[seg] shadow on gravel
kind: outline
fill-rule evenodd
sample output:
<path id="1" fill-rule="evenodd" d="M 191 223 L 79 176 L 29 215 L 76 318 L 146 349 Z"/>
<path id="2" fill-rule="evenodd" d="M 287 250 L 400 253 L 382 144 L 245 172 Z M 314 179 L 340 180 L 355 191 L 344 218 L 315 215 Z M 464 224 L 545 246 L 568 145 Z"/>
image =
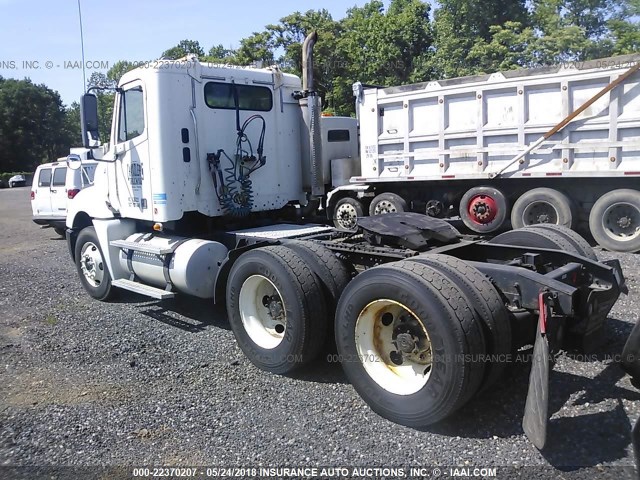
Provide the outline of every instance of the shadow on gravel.
<path id="1" fill-rule="evenodd" d="M 626 322 L 610 319 L 610 326 L 615 335 L 602 349 L 587 359 L 610 360 L 609 364 L 593 378 L 553 370 L 550 376 L 550 398 L 549 413 L 553 416 L 566 405 L 585 406 L 591 410 L 597 405 L 608 401 L 601 411 L 569 417 L 563 416 L 551 419 L 548 426 L 547 445 L 541 453 L 552 466 L 563 471 L 571 471 L 627 457 L 627 450 L 631 442 L 631 426 L 621 400 L 640 401 L 640 392 L 615 385 L 626 375 L 619 364 L 611 359 L 621 352 L 622 346 L 632 327 Z M 490 438 L 494 436 L 505 438 L 523 433 L 521 424 L 527 395 L 530 363 L 515 363 L 508 370 L 502 381 L 487 391 L 474 398 L 451 418 L 423 430 L 444 435 L 468 438 Z M 585 357 L 568 355 L 575 360 Z M 617 401 L 613 407 L 611 400 Z"/>
<path id="2" fill-rule="evenodd" d="M 183 296 L 173 299 L 161 301 L 150 304 L 141 305 L 140 313 L 165 324 L 192 333 L 197 333 L 203 331 L 212 326 L 228 330 L 230 329 L 224 308 L 213 304 L 212 300 L 206 300 L 193 297 Z"/>
<path id="3" fill-rule="evenodd" d="M 330 345 L 324 349 L 317 359 L 313 361 L 302 369 L 290 373 L 288 377 L 298 380 L 319 383 L 347 384 L 349 383 L 338 360 L 338 356 L 335 352 L 335 345 L 332 349 Z"/>
<path id="4" fill-rule="evenodd" d="M 597 404 L 615 398 L 617 402 L 613 409 L 572 417 L 562 417 L 553 419 L 549 422 L 547 447 L 540 453 L 553 465 L 560 470 L 570 471 L 587 466 L 594 466 L 600 463 L 610 462 L 627 456 L 626 448 L 631 444 L 631 428 L 628 417 L 622 404 L 622 399 L 633 401 L 640 401 L 640 392 L 616 386 L 617 382 L 626 375 L 617 363 L 611 363 L 593 379 L 557 372 L 552 373 L 550 404 L 550 411 L 555 412 L 559 411 L 575 392 L 580 392 L 572 402 L 573 405 L 586 405 Z"/>

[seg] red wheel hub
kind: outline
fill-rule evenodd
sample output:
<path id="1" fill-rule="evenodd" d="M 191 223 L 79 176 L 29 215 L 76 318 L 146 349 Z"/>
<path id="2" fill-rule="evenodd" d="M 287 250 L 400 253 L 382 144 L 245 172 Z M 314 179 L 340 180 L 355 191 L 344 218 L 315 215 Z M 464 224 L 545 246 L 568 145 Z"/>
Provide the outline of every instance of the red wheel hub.
<path id="1" fill-rule="evenodd" d="M 492 197 L 485 195 L 475 195 L 469 202 L 468 207 L 468 213 L 473 222 L 479 224 L 488 224 L 494 220 L 498 212 L 498 207 L 496 202 Z"/>

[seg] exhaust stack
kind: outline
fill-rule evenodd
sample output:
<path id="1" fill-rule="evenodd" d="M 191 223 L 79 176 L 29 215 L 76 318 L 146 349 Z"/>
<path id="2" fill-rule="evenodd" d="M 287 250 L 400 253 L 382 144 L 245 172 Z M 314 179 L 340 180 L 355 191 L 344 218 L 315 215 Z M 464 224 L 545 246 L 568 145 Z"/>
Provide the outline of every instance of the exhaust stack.
<path id="1" fill-rule="evenodd" d="M 317 33 L 315 30 L 305 38 L 302 49 L 303 87 L 303 93 L 307 98 L 309 134 L 311 186 L 311 195 L 314 197 L 320 197 L 324 195 L 324 183 L 322 171 L 322 143 L 320 122 L 321 112 L 321 100 L 315 89 L 313 73 L 313 49 L 318 37 Z"/>

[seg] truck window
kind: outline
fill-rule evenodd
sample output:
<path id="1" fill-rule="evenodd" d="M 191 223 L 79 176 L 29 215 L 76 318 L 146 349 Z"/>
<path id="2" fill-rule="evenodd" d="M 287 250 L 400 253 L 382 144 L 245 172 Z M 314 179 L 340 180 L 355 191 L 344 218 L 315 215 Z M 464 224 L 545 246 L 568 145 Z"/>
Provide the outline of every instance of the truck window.
<path id="1" fill-rule="evenodd" d="M 121 94 L 120 101 L 120 108 L 118 136 L 118 142 L 126 141 L 136 137 L 143 133 L 145 127 L 144 114 L 144 101 L 142 87 L 134 87 Z"/>
<path id="2" fill-rule="evenodd" d="M 51 170 L 52 169 L 49 168 L 45 169 L 41 169 L 39 174 L 38 181 L 38 186 L 41 187 L 49 187 L 51 182 Z"/>
<path id="3" fill-rule="evenodd" d="M 240 110 L 266 111 L 270 111 L 273 106 L 272 92 L 269 88 L 260 86 L 242 85 L 228 83 L 208 82 L 205 86 L 204 90 L 205 102 L 210 108 L 221 109 L 235 109 L 234 92 L 234 86 L 237 92 L 238 102 L 238 106 Z"/>
<path id="4" fill-rule="evenodd" d="M 83 185 L 89 185 L 93 183 L 95 174 L 96 168 L 94 165 L 88 166 L 84 165 L 82 169 L 82 181 Z"/>
<path id="5" fill-rule="evenodd" d="M 328 142 L 344 142 L 350 140 L 350 135 L 349 130 L 345 129 L 339 130 L 328 130 Z"/>
<path id="6" fill-rule="evenodd" d="M 65 167 L 59 167 L 54 170 L 52 185 L 53 186 L 55 187 L 60 186 L 65 186 L 66 182 L 66 176 L 67 168 Z"/>

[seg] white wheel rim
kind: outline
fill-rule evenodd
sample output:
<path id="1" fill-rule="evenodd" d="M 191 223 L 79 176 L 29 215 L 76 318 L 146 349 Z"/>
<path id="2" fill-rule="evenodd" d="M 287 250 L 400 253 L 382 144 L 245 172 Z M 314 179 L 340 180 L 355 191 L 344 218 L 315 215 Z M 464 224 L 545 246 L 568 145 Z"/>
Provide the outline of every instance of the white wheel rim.
<path id="1" fill-rule="evenodd" d="M 374 210 L 374 214 L 377 215 L 391 213 L 396 213 L 397 209 L 396 205 L 392 202 L 388 200 L 380 200 L 376 205 Z"/>
<path id="2" fill-rule="evenodd" d="M 559 213 L 555 206 L 548 202 L 544 201 L 538 201 L 528 204 L 525 208 L 522 216 L 523 218 L 524 226 L 538 224 L 558 224 L 559 217 Z"/>
<path id="3" fill-rule="evenodd" d="M 286 329 L 286 309 L 280 293 L 275 285 L 267 278 L 261 275 L 252 275 L 245 280 L 240 290 L 239 299 L 239 308 L 241 320 L 244 328 L 251 340 L 263 349 L 275 349 L 284 339 Z"/>
<path id="4" fill-rule="evenodd" d="M 602 225 L 605 232 L 609 237 L 617 241 L 621 241 L 625 242 L 635 240 L 640 234 L 640 210 L 638 206 L 625 202 L 617 202 L 607 207 L 602 217 Z"/>
<path id="5" fill-rule="evenodd" d="M 348 229 L 354 229 L 357 224 L 357 213 L 356 209 L 353 205 L 346 203 L 342 203 L 338 208 L 336 214 L 336 218 L 338 222 L 343 228 Z"/>
<path id="6" fill-rule="evenodd" d="M 80 256 L 80 265 L 82 273 L 88 283 L 92 286 L 97 288 L 102 284 L 104 277 L 104 262 L 99 249 L 93 242 L 88 242 L 83 245 Z"/>
<path id="7" fill-rule="evenodd" d="M 411 395 L 422 389 L 428 381 L 431 371 L 432 360 L 430 339 L 423 322 L 407 307 L 395 301 L 387 299 L 381 299 L 370 303 L 359 314 L 355 327 L 355 342 L 358 358 L 368 375 L 381 387 L 391 393 L 399 395 Z M 414 343 L 411 353 L 409 343 L 401 341 L 409 339 L 408 334 Z M 399 356 L 402 364 L 397 364 Z"/>

